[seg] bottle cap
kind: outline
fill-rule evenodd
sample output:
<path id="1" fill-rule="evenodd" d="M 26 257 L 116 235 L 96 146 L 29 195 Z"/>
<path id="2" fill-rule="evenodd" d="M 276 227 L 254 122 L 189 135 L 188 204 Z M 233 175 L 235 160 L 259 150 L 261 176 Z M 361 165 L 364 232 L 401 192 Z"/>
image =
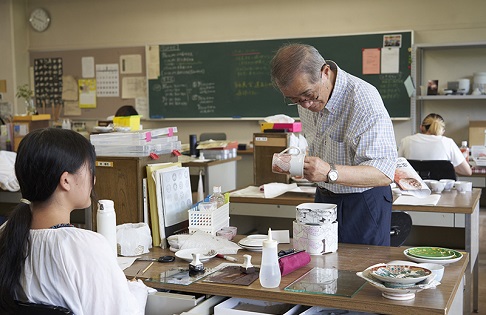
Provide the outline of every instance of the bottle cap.
<path id="1" fill-rule="evenodd" d="M 467 141 L 462 141 L 462 146 L 467 146 Z"/>
<path id="2" fill-rule="evenodd" d="M 102 211 L 107 211 L 114 210 L 114 201 L 112 200 L 99 200 L 98 202 L 99 206 L 99 210 Z"/>
<path id="3" fill-rule="evenodd" d="M 213 186 L 213 193 L 220 193 L 221 191 L 221 186 Z"/>
<path id="4" fill-rule="evenodd" d="M 272 239 L 271 228 L 269 228 L 268 231 L 268 237 L 267 239 L 263 241 L 263 247 L 271 248 L 276 247 L 277 247 L 278 243 L 277 241 Z"/>

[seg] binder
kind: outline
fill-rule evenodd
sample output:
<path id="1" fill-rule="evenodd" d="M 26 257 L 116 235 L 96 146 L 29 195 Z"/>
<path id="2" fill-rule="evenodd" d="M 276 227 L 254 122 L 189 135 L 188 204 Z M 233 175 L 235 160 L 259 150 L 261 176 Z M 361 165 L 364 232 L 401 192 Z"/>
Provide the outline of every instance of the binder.
<path id="1" fill-rule="evenodd" d="M 174 233 L 178 232 L 188 225 L 188 211 L 192 206 L 192 197 L 191 186 L 188 167 L 181 167 L 175 166 L 156 170 L 153 172 L 156 185 L 157 201 L 157 208 L 159 223 L 159 228 L 161 243 L 160 247 L 165 248 L 166 244 L 166 238 Z"/>
<path id="2" fill-rule="evenodd" d="M 152 238 L 153 246 L 161 246 L 161 240 L 159 226 L 159 222 L 157 206 L 157 198 L 156 185 L 153 174 L 155 170 L 161 169 L 169 167 L 177 166 L 181 167 L 182 164 L 179 162 L 170 162 L 166 163 L 147 164 L 146 168 L 147 172 L 147 181 L 148 193 L 149 207 L 151 226 Z"/>

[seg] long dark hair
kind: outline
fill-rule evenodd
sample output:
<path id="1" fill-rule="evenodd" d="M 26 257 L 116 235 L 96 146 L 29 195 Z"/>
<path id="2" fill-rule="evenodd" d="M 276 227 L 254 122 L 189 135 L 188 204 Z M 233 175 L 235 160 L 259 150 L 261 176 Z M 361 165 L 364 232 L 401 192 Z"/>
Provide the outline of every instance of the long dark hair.
<path id="1" fill-rule="evenodd" d="M 89 141 L 81 135 L 73 131 L 53 128 L 46 128 L 33 131 L 27 134 L 20 143 L 15 163 L 15 171 L 23 198 L 33 203 L 46 201 L 51 197 L 59 183 L 61 175 L 65 172 L 72 174 L 76 173 L 81 167 L 87 164 L 91 172 L 92 178 L 92 185 L 94 185 L 95 169 L 95 150 Z M 20 276 L 25 264 L 25 259 L 30 253 L 30 229 L 32 221 L 31 207 L 27 203 L 21 202 L 14 208 L 0 233 L 0 311 L 10 311 L 15 308 L 14 299 L 20 287 Z"/>

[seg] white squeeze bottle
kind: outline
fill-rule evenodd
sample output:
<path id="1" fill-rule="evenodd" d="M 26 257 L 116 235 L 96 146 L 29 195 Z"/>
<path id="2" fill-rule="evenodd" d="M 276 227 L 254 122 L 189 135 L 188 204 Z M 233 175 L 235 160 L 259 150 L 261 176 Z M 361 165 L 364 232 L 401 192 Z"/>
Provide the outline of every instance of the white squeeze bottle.
<path id="1" fill-rule="evenodd" d="M 116 227 L 116 214 L 114 208 L 114 204 L 113 200 L 98 200 L 97 223 L 97 232 L 103 235 L 108 241 L 113 252 L 113 256 L 117 256 L 117 250 Z"/>
<path id="2" fill-rule="evenodd" d="M 221 186 L 213 186 L 213 193 L 210 198 L 210 202 L 212 202 L 216 203 L 217 207 L 218 208 L 224 205 L 225 203 L 225 198 L 223 194 L 221 192 Z"/>
<path id="3" fill-rule="evenodd" d="M 271 228 L 269 228 L 268 233 L 268 238 L 263 241 L 262 254 L 262 258 L 259 275 L 260 285 L 265 288 L 275 288 L 279 286 L 281 279 L 281 275 L 278 261 L 278 257 L 277 248 L 278 242 L 272 239 Z"/>

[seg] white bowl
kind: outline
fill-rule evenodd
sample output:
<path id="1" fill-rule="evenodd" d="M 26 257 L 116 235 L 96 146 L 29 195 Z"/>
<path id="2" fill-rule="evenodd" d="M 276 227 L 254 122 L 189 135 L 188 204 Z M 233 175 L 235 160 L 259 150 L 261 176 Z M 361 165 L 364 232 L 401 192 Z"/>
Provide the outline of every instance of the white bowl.
<path id="1" fill-rule="evenodd" d="M 430 263 L 420 263 L 418 265 L 430 270 L 435 276 L 434 280 L 438 281 L 440 282 L 443 277 L 444 273 L 444 266 L 440 264 Z"/>
<path id="2" fill-rule="evenodd" d="M 432 189 L 431 183 L 433 182 L 437 182 L 437 180 L 427 179 L 423 180 L 423 182 L 430 188 L 428 189 Z"/>
<path id="3" fill-rule="evenodd" d="M 456 181 L 454 184 L 455 189 L 460 193 L 471 192 L 472 190 L 472 182 L 464 181 Z"/>
<path id="4" fill-rule="evenodd" d="M 443 182 L 445 185 L 444 189 L 445 191 L 449 191 L 453 188 L 455 181 L 456 180 L 448 179 L 441 179 L 440 182 Z"/>
<path id="5" fill-rule="evenodd" d="M 435 182 L 431 182 L 431 189 L 433 193 L 440 193 L 444 190 L 445 186 L 445 183 L 438 181 L 433 181 Z"/>

